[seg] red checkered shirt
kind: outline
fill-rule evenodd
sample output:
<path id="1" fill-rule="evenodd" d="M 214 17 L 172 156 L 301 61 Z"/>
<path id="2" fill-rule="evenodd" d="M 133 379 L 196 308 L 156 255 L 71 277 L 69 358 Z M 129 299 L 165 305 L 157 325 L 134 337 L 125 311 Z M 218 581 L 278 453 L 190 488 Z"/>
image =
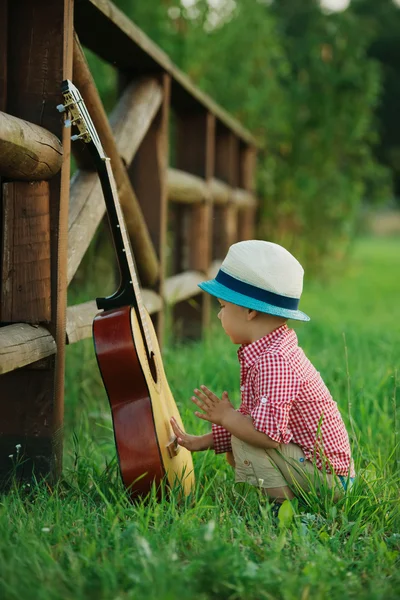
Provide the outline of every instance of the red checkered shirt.
<path id="1" fill-rule="evenodd" d="M 241 346 L 238 351 L 241 375 L 241 403 L 239 412 L 245 415 L 251 415 L 255 429 L 266 434 L 273 440 L 281 444 L 294 443 L 301 447 L 307 459 L 314 461 L 317 467 L 322 470 L 325 455 L 325 467 L 328 473 L 333 469 L 337 475 L 354 476 L 354 469 L 347 431 L 336 403 L 332 398 L 319 373 L 298 346 L 297 336 L 293 330 L 283 325 L 266 336 L 250 344 Z M 212 428 L 215 453 L 231 451 L 230 433 L 221 426 L 213 424 Z"/>

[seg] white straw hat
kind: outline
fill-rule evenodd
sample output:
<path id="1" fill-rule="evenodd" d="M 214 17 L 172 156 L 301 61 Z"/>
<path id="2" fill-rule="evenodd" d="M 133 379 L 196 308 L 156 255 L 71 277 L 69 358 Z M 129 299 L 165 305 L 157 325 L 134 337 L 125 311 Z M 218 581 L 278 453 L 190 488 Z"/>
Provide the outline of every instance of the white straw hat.
<path id="1" fill-rule="evenodd" d="M 249 240 L 236 243 L 231 246 L 215 279 L 200 283 L 199 287 L 210 294 L 228 302 L 269 314 L 302 321 L 311 320 L 306 314 L 298 310 L 299 301 L 302 293 L 304 271 L 301 265 L 293 255 L 280 245 L 270 242 L 258 240 Z"/>

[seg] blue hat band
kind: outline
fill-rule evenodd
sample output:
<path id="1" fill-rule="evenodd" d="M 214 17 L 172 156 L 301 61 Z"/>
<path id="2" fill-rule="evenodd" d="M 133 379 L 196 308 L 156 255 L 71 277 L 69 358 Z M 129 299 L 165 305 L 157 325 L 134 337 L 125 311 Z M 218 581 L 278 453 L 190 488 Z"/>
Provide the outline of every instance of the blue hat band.
<path id="1" fill-rule="evenodd" d="M 231 290 L 260 301 L 270 304 L 274 306 L 291 310 L 297 310 L 299 305 L 299 299 L 284 296 L 267 291 L 237 279 L 233 277 L 220 269 L 217 275 L 216 274 L 215 280 Z"/>

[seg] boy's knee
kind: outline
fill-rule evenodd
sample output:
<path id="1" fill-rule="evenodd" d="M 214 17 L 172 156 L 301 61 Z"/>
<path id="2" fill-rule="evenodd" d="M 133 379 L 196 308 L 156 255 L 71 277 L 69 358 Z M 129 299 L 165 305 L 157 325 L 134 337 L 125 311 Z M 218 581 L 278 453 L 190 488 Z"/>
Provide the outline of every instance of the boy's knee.
<path id="1" fill-rule="evenodd" d="M 226 455 L 226 459 L 229 465 L 235 468 L 235 460 L 233 454 L 233 452 L 227 452 Z"/>
<path id="2" fill-rule="evenodd" d="M 294 498 L 295 496 L 291 490 L 288 486 L 281 486 L 283 487 L 267 488 L 263 488 L 263 492 L 269 499 L 281 502 L 285 501 L 286 499 L 290 500 Z"/>

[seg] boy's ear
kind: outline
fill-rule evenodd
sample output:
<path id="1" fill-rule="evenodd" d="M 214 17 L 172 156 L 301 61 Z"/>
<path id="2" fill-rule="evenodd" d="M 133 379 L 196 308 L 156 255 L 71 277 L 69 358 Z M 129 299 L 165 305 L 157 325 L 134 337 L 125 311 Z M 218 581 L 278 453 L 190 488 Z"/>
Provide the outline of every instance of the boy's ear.
<path id="1" fill-rule="evenodd" d="M 250 321 L 254 319 L 258 314 L 258 311 L 257 311 L 253 309 L 248 309 L 247 318 L 248 321 Z"/>

